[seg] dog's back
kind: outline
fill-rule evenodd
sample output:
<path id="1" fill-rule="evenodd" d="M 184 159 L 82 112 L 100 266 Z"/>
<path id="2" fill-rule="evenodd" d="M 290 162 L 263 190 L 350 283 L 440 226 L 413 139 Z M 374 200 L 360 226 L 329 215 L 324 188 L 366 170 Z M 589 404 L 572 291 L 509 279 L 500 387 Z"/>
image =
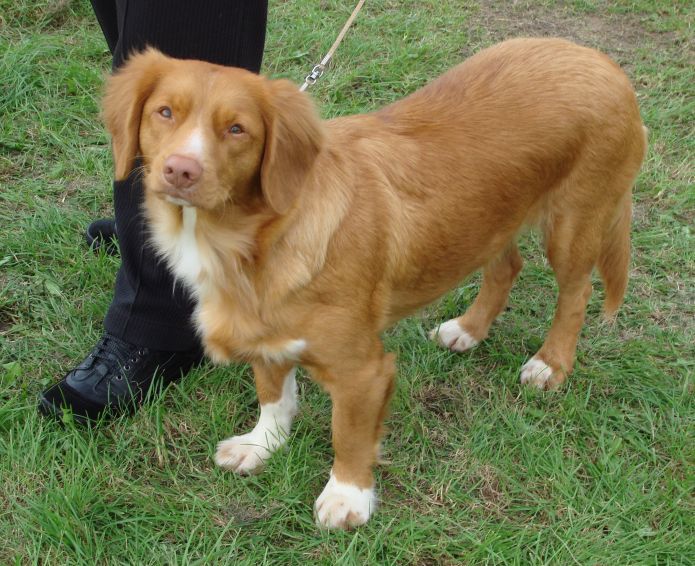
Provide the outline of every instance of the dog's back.
<path id="1" fill-rule="evenodd" d="M 579 232 L 595 235 L 590 242 L 574 243 L 581 247 L 590 246 L 592 255 L 600 254 L 603 266 L 611 263 L 601 251 L 610 249 L 624 258 L 629 245 L 629 194 L 647 146 L 634 92 L 625 74 L 605 55 L 560 39 L 516 39 L 486 49 L 413 94 L 372 114 L 336 120 L 333 142 L 343 153 L 349 149 L 354 168 L 361 168 L 356 207 L 371 208 L 380 203 L 379 222 L 390 226 L 390 256 L 380 263 L 393 266 L 393 319 L 432 301 L 467 275 L 503 252 L 525 225 L 539 226 L 550 237 L 565 225 L 586 224 Z M 606 311 L 614 311 L 624 290 L 623 282 L 612 288 Z M 625 279 L 614 269 L 604 269 L 606 280 Z M 628 269 L 625 260 L 614 262 L 621 274 Z"/>

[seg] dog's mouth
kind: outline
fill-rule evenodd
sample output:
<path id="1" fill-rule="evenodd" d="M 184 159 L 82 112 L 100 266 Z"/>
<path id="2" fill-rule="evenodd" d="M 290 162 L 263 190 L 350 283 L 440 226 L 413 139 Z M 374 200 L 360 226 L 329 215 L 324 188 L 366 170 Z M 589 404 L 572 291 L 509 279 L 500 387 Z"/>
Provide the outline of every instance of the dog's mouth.
<path id="1" fill-rule="evenodd" d="M 155 194 L 161 199 L 169 203 L 179 206 L 196 206 L 196 202 L 198 199 L 197 186 L 193 186 L 184 188 L 180 187 L 175 187 L 166 183 L 162 183 L 155 188 Z"/>

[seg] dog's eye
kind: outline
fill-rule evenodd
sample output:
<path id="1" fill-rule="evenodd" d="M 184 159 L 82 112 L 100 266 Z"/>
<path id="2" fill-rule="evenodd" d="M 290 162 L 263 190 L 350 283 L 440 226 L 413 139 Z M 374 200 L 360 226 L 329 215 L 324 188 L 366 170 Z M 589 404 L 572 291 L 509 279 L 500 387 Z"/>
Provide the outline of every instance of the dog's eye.
<path id="1" fill-rule="evenodd" d="M 242 134 L 244 131 L 242 127 L 238 124 L 234 124 L 228 128 L 228 132 L 234 135 Z"/>
<path id="2" fill-rule="evenodd" d="M 171 108 L 167 106 L 162 106 L 164 107 L 159 108 L 158 112 L 163 118 L 170 119 L 172 116 L 172 112 Z"/>

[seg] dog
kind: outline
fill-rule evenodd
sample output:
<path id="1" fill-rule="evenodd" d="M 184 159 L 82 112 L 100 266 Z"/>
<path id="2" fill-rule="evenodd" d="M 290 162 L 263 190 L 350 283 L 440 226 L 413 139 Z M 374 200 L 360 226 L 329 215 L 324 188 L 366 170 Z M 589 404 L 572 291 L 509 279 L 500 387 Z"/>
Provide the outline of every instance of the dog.
<path id="1" fill-rule="evenodd" d="M 216 364 L 243 360 L 253 367 L 261 417 L 251 432 L 221 441 L 215 455 L 216 464 L 242 474 L 255 473 L 286 440 L 297 409 L 295 366 L 302 365 L 331 396 L 334 461 L 327 484 L 314 505 L 319 526 L 348 529 L 365 523 L 376 508 L 373 472 L 395 376 L 395 356 L 384 352 L 379 334 L 402 318 L 431 303 L 476 270 L 484 271 L 479 295 L 463 315 L 438 325 L 430 337 L 456 353 L 471 349 L 483 340 L 503 308 L 522 263 L 515 239 L 527 227 L 539 228 L 560 289 L 555 316 L 542 348 L 521 367 L 521 382 L 543 389 L 558 387 L 572 370 L 577 342 L 591 290 L 590 274 L 596 266 L 605 284 L 604 313 L 610 318 L 622 302 L 628 278 L 632 188 L 646 152 L 646 136 L 632 85 L 616 63 L 597 51 L 558 39 L 514 39 L 485 49 L 406 98 L 370 113 L 320 121 L 311 98 L 292 83 L 199 61 L 172 59 L 151 48 L 134 55 L 108 81 L 102 109 L 111 136 L 116 179 L 125 178 L 141 158 L 145 213 L 155 249 L 196 298 L 195 321 L 207 353 Z"/>

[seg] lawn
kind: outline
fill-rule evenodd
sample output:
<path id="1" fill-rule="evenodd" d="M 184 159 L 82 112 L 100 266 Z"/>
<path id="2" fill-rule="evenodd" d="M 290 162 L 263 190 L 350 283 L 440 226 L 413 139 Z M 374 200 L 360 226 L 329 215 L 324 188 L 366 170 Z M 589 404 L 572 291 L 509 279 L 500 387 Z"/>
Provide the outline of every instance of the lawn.
<path id="1" fill-rule="evenodd" d="M 426 340 L 426 330 L 466 309 L 480 284 L 475 276 L 419 316 L 405 320 L 385 335 L 386 348 L 399 354 L 398 382 L 377 479 L 382 505 L 368 525 L 352 532 L 327 533 L 314 527 L 312 505 L 327 479 L 330 462 L 330 406 L 327 396 L 306 378 L 300 379 L 301 410 L 288 447 L 273 457 L 263 474 L 243 479 L 215 468 L 212 458 L 216 441 L 252 427 L 258 410 L 248 367 L 202 367 L 136 415 L 90 429 L 43 420 L 36 412 L 36 395 L 82 359 L 98 338 L 119 261 L 86 250 L 82 232 L 88 221 L 111 211 L 109 140 L 98 118 L 100 93 L 111 59 L 87 2 L 64 0 L 0 0 L 0 564 L 508 564 L 695 564 L 695 405 L 694 398 L 695 244 L 693 234 L 695 203 L 695 60 L 692 3 L 660 0 L 603 1 L 369 0 L 337 54 L 334 65 L 312 92 L 325 117 L 372 110 L 408 93 L 487 44 L 518 35 L 560 35 L 606 51 L 622 65 L 635 85 L 650 138 L 650 151 L 636 186 L 631 281 L 625 303 L 613 325 L 599 319 L 602 291 L 597 278 L 574 373 L 560 392 L 546 393 L 520 387 L 517 370 L 539 347 L 553 315 L 555 283 L 533 234 L 521 242 L 526 265 L 512 293 L 509 309 L 494 326 L 489 339 L 468 355 L 454 355 Z M 328 48 L 352 8 L 352 2 L 299 0 L 271 2 L 264 73 L 300 81 Z"/>

